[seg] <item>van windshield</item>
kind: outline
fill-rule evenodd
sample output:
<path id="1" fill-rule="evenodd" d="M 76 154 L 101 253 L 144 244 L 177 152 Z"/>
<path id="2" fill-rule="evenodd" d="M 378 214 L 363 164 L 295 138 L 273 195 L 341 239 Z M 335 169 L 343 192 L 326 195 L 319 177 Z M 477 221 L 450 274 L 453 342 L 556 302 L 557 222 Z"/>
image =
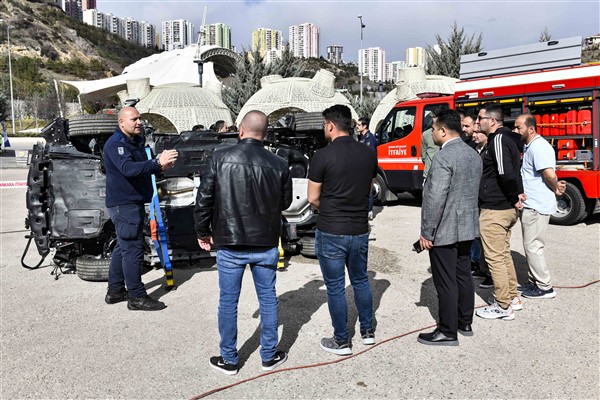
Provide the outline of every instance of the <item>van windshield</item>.
<path id="1" fill-rule="evenodd" d="M 403 138 L 408 135 L 414 130 L 416 110 L 416 107 L 408 107 L 404 108 L 396 108 L 392 110 L 381 126 L 379 133 L 380 143 L 386 143 Z"/>

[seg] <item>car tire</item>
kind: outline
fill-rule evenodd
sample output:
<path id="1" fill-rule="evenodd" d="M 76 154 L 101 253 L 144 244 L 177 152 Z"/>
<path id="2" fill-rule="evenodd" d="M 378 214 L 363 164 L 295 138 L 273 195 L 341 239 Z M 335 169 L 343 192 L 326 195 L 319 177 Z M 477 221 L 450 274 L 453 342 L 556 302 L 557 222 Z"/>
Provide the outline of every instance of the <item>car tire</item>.
<path id="1" fill-rule="evenodd" d="M 118 125 L 118 119 L 117 115 L 111 114 L 97 114 L 93 115 L 81 115 L 75 116 L 69 119 L 69 137 L 106 137 L 112 135 L 115 131 Z"/>
<path id="2" fill-rule="evenodd" d="M 379 206 L 383 206 L 387 203 L 388 189 L 384 179 L 379 173 L 374 180 L 373 187 L 374 192 L 373 196 L 374 204 Z"/>
<path id="3" fill-rule="evenodd" d="M 323 130 L 323 118 L 322 113 L 318 112 L 307 112 L 305 113 L 300 113 L 295 115 L 295 131 L 306 131 Z"/>
<path id="4" fill-rule="evenodd" d="M 299 242 L 300 246 L 300 254 L 308 258 L 316 258 L 315 243 L 315 238 L 311 236 L 308 236 L 300 238 Z"/>
<path id="5" fill-rule="evenodd" d="M 572 225 L 580 222 L 585 219 L 588 214 L 586 207 L 585 199 L 578 188 L 578 187 L 571 183 L 567 182 L 566 185 L 566 189 L 563 195 L 557 198 L 557 211 L 551 216 L 550 221 L 552 224 L 559 225 Z"/>
<path id="6" fill-rule="evenodd" d="M 79 278 L 86 281 L 96 281 L 100 282 L 104 281 L 108 281 L 108 277 L 110 261 L 110 258 L 103 258 L 91 255 L 83 255 L 79 257 L 78 256 L 75 262 L 76 272 Z"/>

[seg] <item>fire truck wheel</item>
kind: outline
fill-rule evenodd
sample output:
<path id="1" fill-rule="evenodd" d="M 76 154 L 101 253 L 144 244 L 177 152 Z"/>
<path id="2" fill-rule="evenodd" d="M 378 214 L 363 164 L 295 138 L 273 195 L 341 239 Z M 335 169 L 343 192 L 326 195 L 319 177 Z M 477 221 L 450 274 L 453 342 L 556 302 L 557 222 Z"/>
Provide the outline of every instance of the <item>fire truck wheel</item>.
<path id="1" fill-rule="evenodd" d="M 97 256 L 89 255 L 82 255 L 76 259 L 75 265 L 77 274 L 80 279 L 88 281 L 108 281 L 108 274 L 110 262 L 110 258 L 97 258 Z"/>
<path id="2" fill-rule="evenodd" d="M 382 176 L 378 174 L 375 179 L 373 184 L 373 188 L 374 204 L 381 206 L 385 205 L 387 201 L 388 189 L 385 181 Z"/>
<path id="3" fill-rule="evenodd" d="M 574 184 L 567 182 L 565 192 L 562 197 L 557 198 L 557 211 L 550 217 L 550 222 L 556 225 L 572 225 L 582 221 L 587 215 L 586 205 L 585 200 L 579 189 Z"/>

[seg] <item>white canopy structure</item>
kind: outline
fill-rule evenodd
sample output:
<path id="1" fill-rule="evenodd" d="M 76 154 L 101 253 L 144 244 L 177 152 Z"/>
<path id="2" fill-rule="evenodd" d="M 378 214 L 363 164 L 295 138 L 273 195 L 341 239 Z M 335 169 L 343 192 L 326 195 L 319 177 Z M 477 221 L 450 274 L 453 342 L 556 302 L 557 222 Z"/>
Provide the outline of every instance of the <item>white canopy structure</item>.
<path id="1" fill-rule="evenodd" d="M 127 90 L 119 92 L 120 101 L 130 98 L 141 98 L 140 102 L 135 106 L 144 118 L 152 119 L 152 115 L 159 115 L 169 120 L 178 132 L 191 130 L 194 125 L 201 124 L 207 127 L 219 120 L 223 120 L 231 126 L 232 120 L 230 111 L 221 98 L 221 83 L 209 82 L 203 87 L 188 83 L 174 83 L 156 86 L 150 90 L 149 78 L 127 81 Z"/>
<path id="2" fill-rule="evenodd" d="M 374 133 L 378 125 L 387 115 L 392 108 L 399 102 L 417 98 L 417 94 L 429 92 L 447 94 L 453 94 L 455 90 L 454 86 L 458 79 L 437 75 L 426 75 L 424 67 L 416 67 L 412 68 L 405 68 L 400 70 L 400 75 L 395 88 L 386 95 L 379 104 L 371 117 L 369 129 Z"/>
<path id="3" fill-rule="evenodd" d="M 185 48 L 155 54 L 140 60 L 126 67 L 121 75 L 103 79 L 84 81 L 61 81 L 61 83 L 74 87 L 79 91 L 79 95 L 89 100 L 107 98 L 117 94 L 118 92 L 126 89 L 126 80 L 149 78 L 150 86 L 155 86 L 176 83 L 187 83 L 196 85 L 199 83 L 198 62 L 203 62 L 203 83 L 213 82 L 220 83 L 219 77 L 224 78 L 235 71 L 235 62 L 238 55 L 233 51 L 216 46 L 201 46 L 193 45 Z"/>
<path id="4" fill-rule="evenodd" d="M 261 89 L 250 98 L 241 109 L 236 121 L 238 125 L 247 112 L 257 110 L 264 112 L 267 116 L 274 114 L 290 112 L 319 112 L 335 104 L 347 105 L 351 110 L 354 119 L 358 119 L 357 114 L 346 97 L 335 91 L 334 84 L 335 78 L 333 73 L 323 69 L 318 71 L 312 79 L 295 77 L 289 78 L 283 78 L 277 74 L 261 78 Z"/>

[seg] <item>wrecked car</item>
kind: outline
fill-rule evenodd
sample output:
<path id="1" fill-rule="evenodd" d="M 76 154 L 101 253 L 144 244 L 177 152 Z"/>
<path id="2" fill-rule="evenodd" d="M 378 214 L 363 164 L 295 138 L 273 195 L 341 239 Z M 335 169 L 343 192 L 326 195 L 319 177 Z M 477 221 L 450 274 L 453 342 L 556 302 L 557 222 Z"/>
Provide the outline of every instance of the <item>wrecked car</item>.
<path id="1" fill-rule="evenodd" d="M 46 145 L 39 143 L 33 146 L 27 181 L 27 216 L 25 222 L 29 241 L 21 259 L 23 267 L 36 269 L 53 250 L 53 264 L 58 268 L 74 269 L 79 277 L 85 280 L 100 281 L 107 279 L 111 253 L 116 243 L 115 230 L 105 205 L 105 174 L 102 150 L 105 142 L 113 133 L 117 125 L 117 115 L 99 114 L 77 116 L 70 119 L 57 118 L 42 130 Z M 154 156 L 166 149 L 178 149 L 179 155 L 176 165 L 156 178 L 161 213 L 168 233 L 168 251 L 170 260 L 175 263 L 181 261 L 188 262 L 215 255 L 199 249 L 194 228 L 193 213 L 197 189 L 201 181 L 204 168 L 209 161 L 213 150 L 234 145 L 238 140 L 237 133 L 223 134 L 190 131 L 179 134 L 158 134 L 150 127 L 145 127 L 146 144 Z M 284 116 L 269 128 L 264 144 L 266 148 L 287 161 L 293 180 L 294 197 L 291 206 L 283 212 L 281 244 L 284 250 L 314 257 L 314 235 L 316 212 L 307 201 L 307 179 L 309 162 L 314 152 L 326 145 L 320 112 Z M 144 261 L 151 266 L 160 265 L 160 258 L 151 238 L 149 223 L 146 219 Z M 36 266 L 27 265 L 24 260 L 32 240 L 42 258 Z"/>

